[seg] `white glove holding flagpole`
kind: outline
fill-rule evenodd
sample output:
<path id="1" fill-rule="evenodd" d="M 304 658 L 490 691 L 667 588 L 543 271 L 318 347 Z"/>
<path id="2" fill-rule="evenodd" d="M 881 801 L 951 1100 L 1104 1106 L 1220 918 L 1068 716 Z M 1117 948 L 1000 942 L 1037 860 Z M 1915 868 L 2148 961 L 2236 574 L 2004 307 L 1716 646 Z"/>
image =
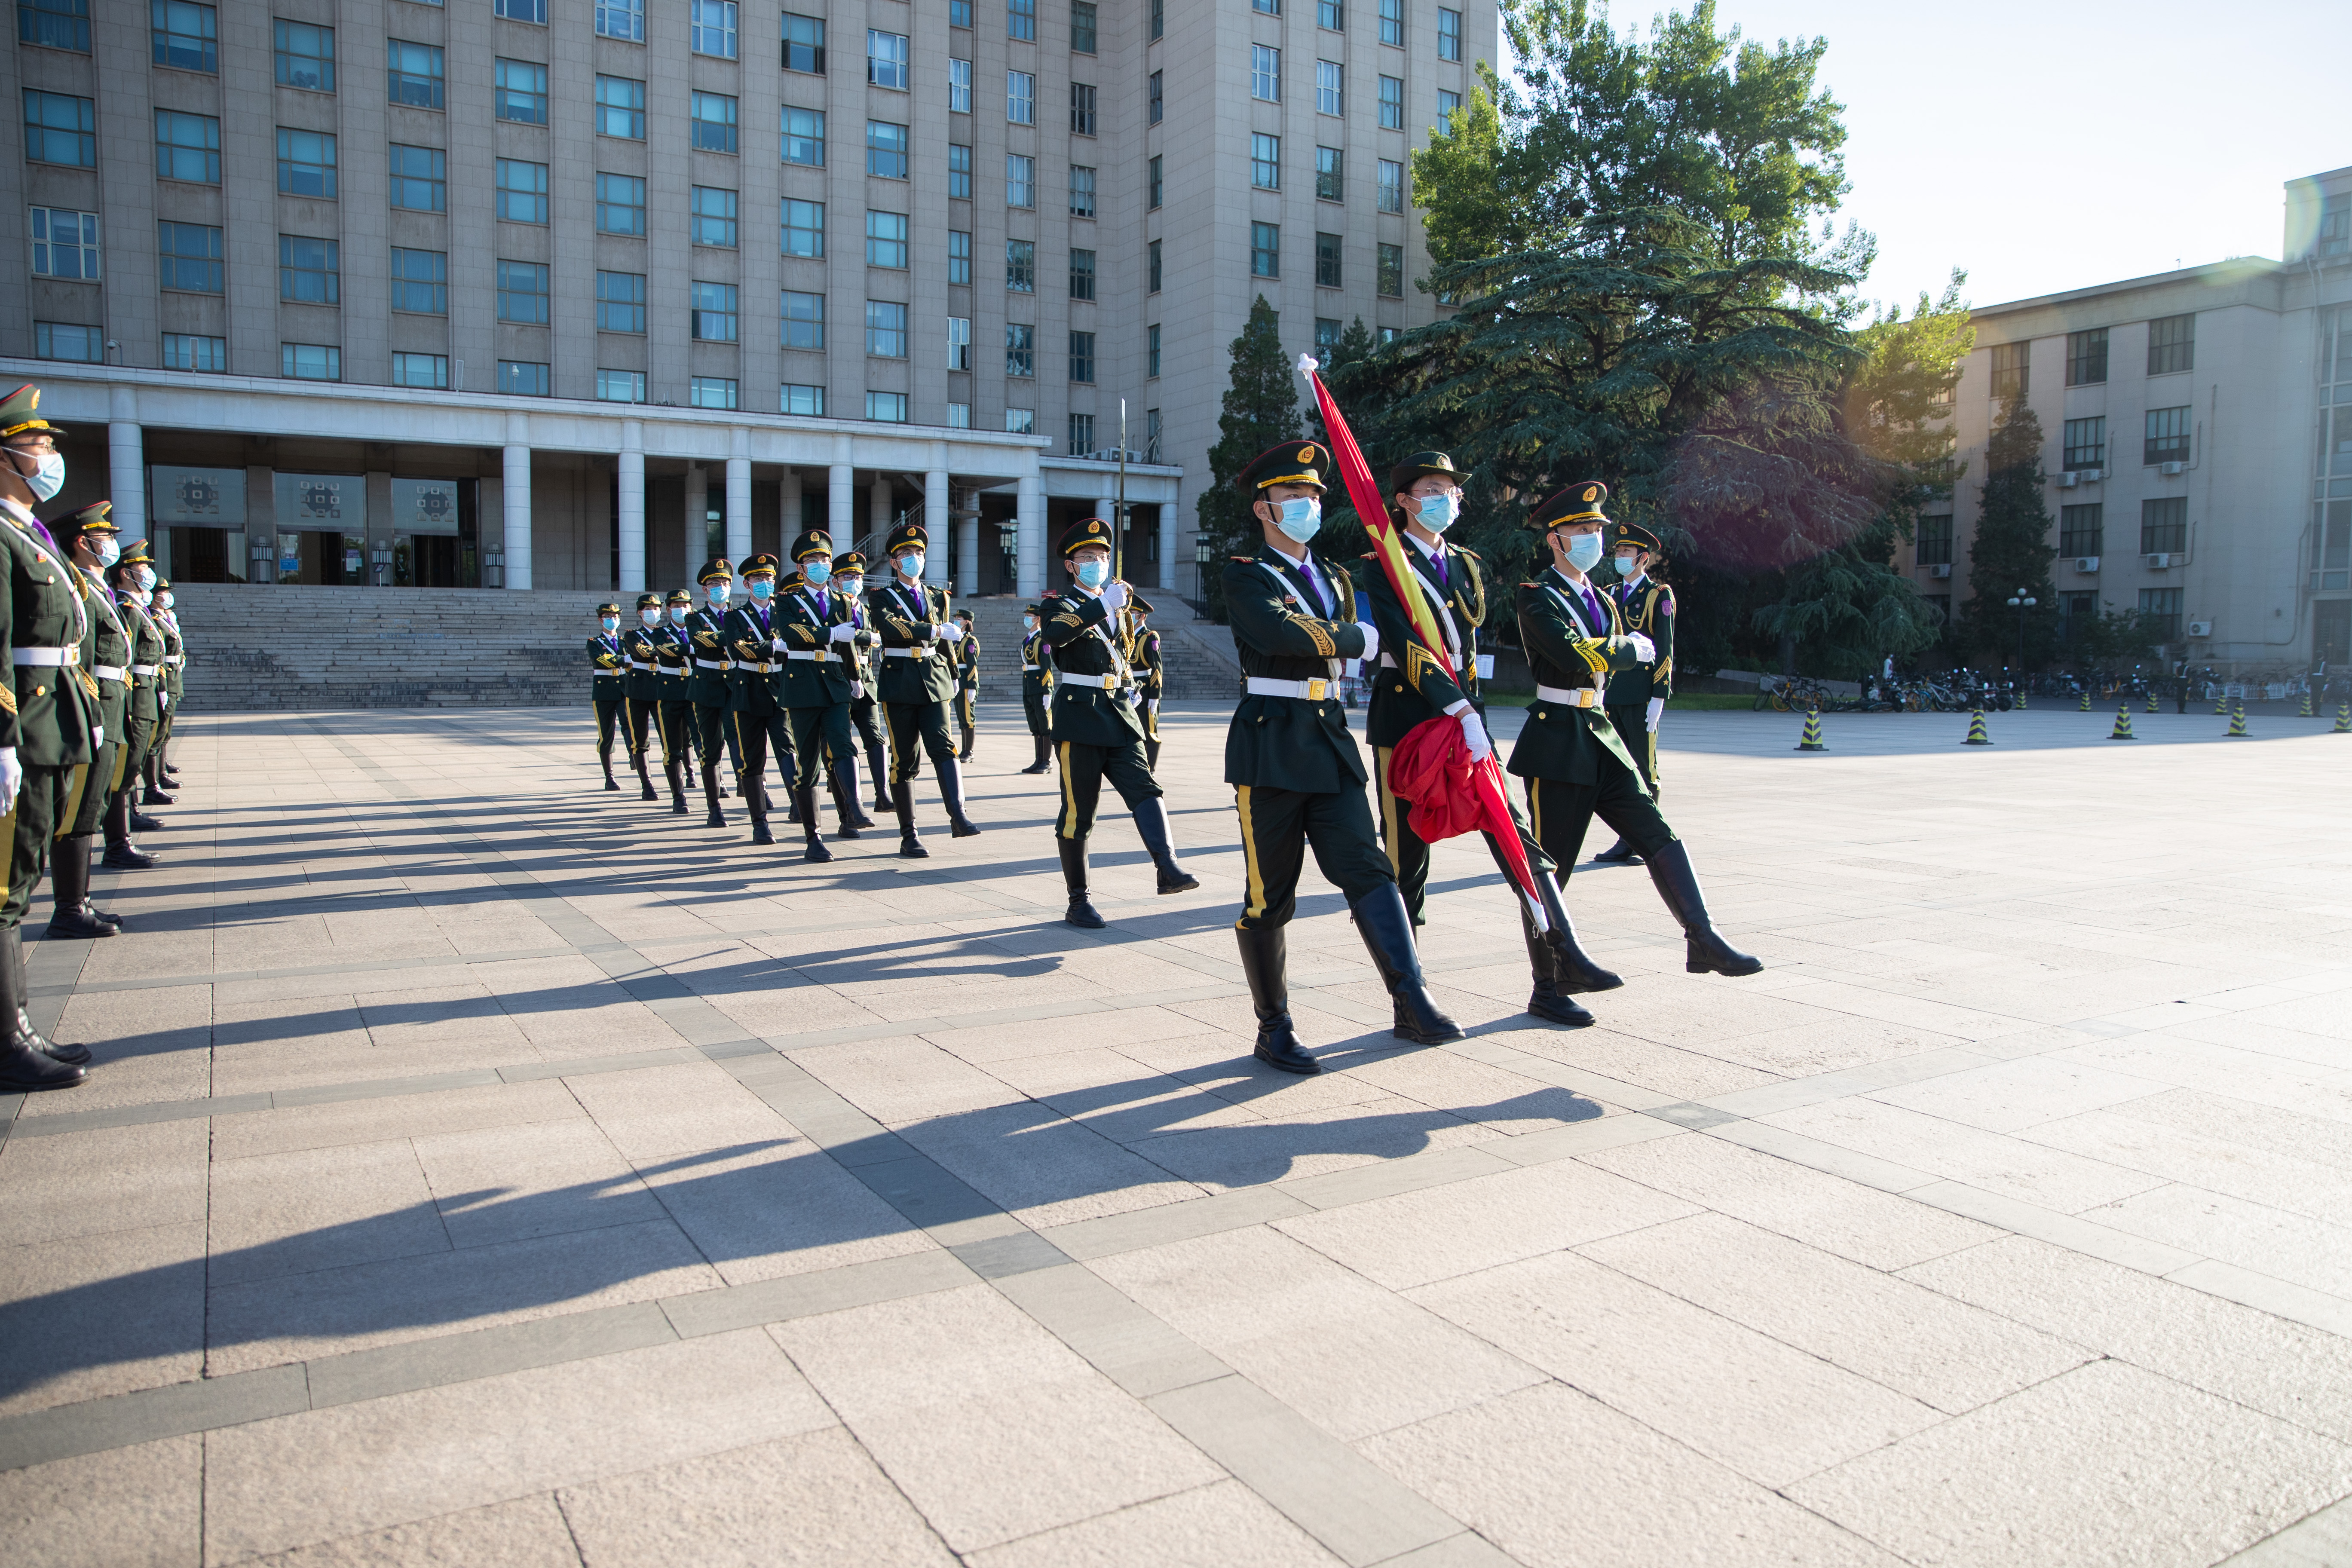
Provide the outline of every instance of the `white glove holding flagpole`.
<path id="1" fill-rule="evenodd" d="M 1493 751 L 1492 742 L 1479 715 L 1465 700 L 1445 710 L 1447 713 L 1457 717 L 1464 739 L 1474 764 L 1491 755 Z"/>

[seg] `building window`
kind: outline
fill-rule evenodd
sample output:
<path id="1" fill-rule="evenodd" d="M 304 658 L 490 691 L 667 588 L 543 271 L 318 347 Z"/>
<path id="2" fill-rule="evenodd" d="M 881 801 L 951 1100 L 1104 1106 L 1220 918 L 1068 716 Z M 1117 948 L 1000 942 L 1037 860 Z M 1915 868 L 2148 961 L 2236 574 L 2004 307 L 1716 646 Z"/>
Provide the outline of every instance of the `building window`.
<path id="1" fill-rule="evenodd" d="M 1071 9 L 1072 52 L 1092 55 L 1097 53 L 1097 6 L 1090 0 L 1074 0 Z"/>
<path id="2" fill-rule="evenodd" d="M 738 6 L 734 0 L 690 0 L 690 48 L 694 53 L 731 59 L 738 57 Z"/>
<path id="3" fill-rule="evenodd" d="M 971 321 L 970 318 L 950 316 L 947 320 L 946 368 L 952 372 L 969 372 L 971 368 Z"/>
<path id="4" fill-rule="evenodd" d="M 950 285 L 971 286 L 972 280 L 972 253 L 971 236 L 970 232 L 950 230 L 948 237 L 948 280 Z"/>
<path id="5" fill-rule="evenodd" d="M 223 229 L 216 226 L 162 221 L 158 225 L 159 287 L 165 290 L 213 294 L 225 292 Z M 94 216 L 90 217 L 88 233 L 94 247 L 96 238 Z M 89 258 L 90 276 L 96 277 L 97 258 L 94 251 Z M 39 229 L 36 225 L 37 272 Z"/>
<path id="6" fill-rule="evenodd" d="M 1008 0 L 1008 36 L 1015 40 L 1034 41 L 1035 37 L 1035 0 Z"/>
<path id="7" fill-rule="evenodd" d="M 1008 120 L 1012 124 L 1034 124 L 1034 76 L 1031 73 L 1013 71 L 1008 73 Z"/>
<path id="8" fill-rule="evenodd" d="M 166 110 L 154 110 L 157 174 L 160 179 L 214 184 L 220 184 L 220 122 L 216 118 Z"/>
<path id="9" fill-rule="evenodd" d="M 430 315 L 447 315 L 447 263 L 445 252 L 392 247 L 390 272 L 391 309 L 395 311 Z"/>
<path id="10" fill-rule="evenodd" d="M 1315 342 L 1318 358 L 1323 359 L 1335 350 L 1342 335 L 1342 323 L 1336 319 L 1318 317 L 1315 322 Z"/>
<path id="11" fill-rule="evenodd" d="M 1035 205 L 1034 186 L 1034 160 L 1027 155 L 1007 154 L 1007 206 L 1016 208 L 1032 208 Z"/>
<path id="12" fill-rule="evenodd" d="M 1148 162 L 1148 205 L 1150 209 L 1156 210 L 1161 206 L 1164 194 L 1163 180 L 1163 161 L 1161 156 L 1155 155 Z"/>
<path id="13" fill-rule="evenodd" d="M 1027 435 L 1034 435 L 1034 410 L 1008 408 L 1004 412 L 1004 426 L 1007 433 Z"/>
<path id="14" fill-rule="evenodd" d="M 1096 216 L 1097 184 L 1097 172 L 1094 168 L 1073 165 L 1069 172 L 1068 195 L 1068 214 L 1075 217 L 1092 218 Z"/>
<path id="15" fill-rule="evenodd" d="M 821 203 L 786 198 L 782 205 L 781 252 L 786 257 L 806 259 L 822 259 L 824 255 L 824 205 Z"/>
<path id="16" fill-rule="evenodd" d="M 739 406 L 738 381 L 732 378 L 696 376 L 689 381 L 689 406 L 720 410 L 734 410 Z"/>
<path id="17" fill-rule="evenodd" d="M 437 110 L 444 107 L 443 49 L 436 47 L 394 39 L 387 41 L 387 95 L 390 103 Z"/>
<path id="18" fill-rule="evenodd" d="M 2103 328 L 2068 333 L 2066 385 L 2103 384 L 2108 379 L 2108 329 Z"/>
<path id="19" fill-rule="evenodd" d="M 2321 219 L 2315 237 L 2315 253 L 2322 258 L 2340 257 L 2352 250 L 2352 193 L 2326 196 L 2324 201 Z"/>
<path id="20" fill-rule="evenodd" d="M 1075 384 L 1092 384 L 1096 377 L 1096 334 L 1091 331 L 1073 331 L 1068 334 L 1068 380 Z"/>
<path id="21" fill-rule="evenodd" d="M 19 37 L 21 43 L 90 54 L 91 50 L 88 0 L 18 0 Z"/>
<path id="22" fill-rule="evenodd" d="M 1093 415 L 1074 413 L 1068 416 L 1068 456 L 1084 457 L 1095 450 L 1095 419 Z"/>
<path id="23" fill-rule="evenodd" d="M 643 403 L 646 399 L 646 374 L 639 371 L 600 369 L 596 373 L 595 396 L 597 400 L 619 403 Z"/>
<path id="24" fill-rule="evenodd" d="M 646 183 L 642 178 L 600 172 L 596 176 L 597 229 L 602 233 L 641 237 L 646 234 Z"/>
<path id="25" fill-rule="evenodd" d="M 1006 285 L 1008 291 L 1028 293 L 1034 292 L 1034 242 L 1026 240 L 1007 240 L 1006 245 L 1007 264 L 1006 272 Z"/>
<path id="26" fill-rule="evenodd" d="M 632 42 L 644 42 L 644 0 L 596 0 L 594 21 L 595 31 L 600 36 Z M 641 396 L 631 401 L 643 401 Z"/>
<path id="27" fill-rule="evenodd" d="M 825 343 L 825 300 L 823 294 L 784 290 L 781 296 L 781 347 L 822 352 Z"/>
<path id="28" fill-rule="evenodd" d="M 34 276 L 96 282 L 101 278 L 99 215 L 63 208 L 32 207 L 30 216 Z M 194 236 L 212 236 L 212 284 L 197 291 L 220 293 L 218 237 L 220 229 L 166 224 L 159 226 L 167 231 L 187 226 Z M 173 262 L 166 254 L 164 277 L 171 278 Z M 174 286 L 167 280 L 162 286 L 168 289 Z"/>
<path id="29" fill-rule="evenodd" d="M 2074 621 L 2078 617 L 2094 617 L 2099 613 L 2099 594 L 2095 590 L 2061 591 L 2058 596 L 2059 613 L 2063 622 Z M 2072 637 L 2074 630 L 2069 626 L 2062 628 L 2062 637 Z"/>
<path id="30" fill-rule="evenodd" d="M 332 28 L 274 19 L 276 82 L 281 87 L 331 93 L 334 90 L 334 33 Z"/>
<path id="31" fill-rule="evenodd" d="M 779 410 L 785 415 L 807 417 L 824 417 L 824 388 L 821 385 L 803 384 L 782 384 L 780 388 Z"/>
<path id="32" fill-rule="evenodd" d="M 867 168 L 869 175 L 895 179 L 908 179 L 910 145 L 908 128 L 903 124 L 869 121 L 866 127 Z"/>
<path id="33" fill-rule="evenodd" d="M 1404 122 L 1404 84 L 1402 79 L 1383 75 L 1379 78 L 1379 123 L 1381 128 L 1402 130 Z"/>
<path id="34" fill-rule="evenodd" d="M 2183 314 L 2150 321 L 2147 374 L 2151 375 L 2186 372 L 2194 368 L 2194 314 Z"/>
<path id="35" fill-rule="evenodd" d="M 1155 71 L 1150 74 L 1148 88 L 1148 106 L 1149 124 L 1159 124 L 1163 121 L 1164 104 L 1162 72 Z"/>
<path id="36" fill-rule="evenodd" d="M 36 357 L 93 363 L 104 363 L 104 328 L 89 325 L 37 321 L 35 325 Z"/>
<path id="37" fill-rule="evenodd" d="M 532 325 L 546 325 L 550 319 L 549 284 L 551 268 L 545 264 L 500 259 L 497 261 L 498 320 L 508 322 Z"/>
<path id="38" fill-rule="evenodd" d="M 1377 291 L 1383 297 L 1402 298 L 1404 291 L 1404 260 L 1403 247 L 1399 244 L 1381 243 L 1377 249 Z"/>
<path id="39" fill-rule="evenodd" d="M 1393 326 L 1382 326 L 1378 329 L 1376 335 L 1378 342 L 1382 345 L 1392 343 L 1398 341 L 1401 330 Z"/>
<path id="40" fill-rule="evenodd" d="M 1920 516 L 1916 526 L 1915 554 L 1918 565 L 1948 565 L 1951 563 L 1954 540 L 1953 520 L 1949 513 Z"/>
<path id="41" fill-rule="evenodd" d="M 873 86 L 898 90 L 907 90 L 908 87 L 908 39 L 907 36 L 869 28 L 867 37 L 868 83 Z"/>
<path id="42" fill-rule="evenodd" d="M 646 91 L 643 80 L 600 75 L 595 79 L 596 129 L 599 134 L 625 139 L 644 140 L 646 132 Z"/>
<path id="43" fill-rule="evenodd" d="M 1342 275 L 1342 236 L 1334 233 L 1318 232 L 1316 237 L 1316 281 L 1318 286 L 1336 289 L 1343 287 Z"/>
<path id="44" fill-rule="evenodd" d="M 2140 589 L 2138 595 L 2139 613 L 2153 621 L 2162 642 L 2178 641 L 2182 632 L 2181 621 L 2185 590 L 2179 588 Z"/>
<path id="45" fill-rule="evenodd" d="M 1437 93 L 1438 114 L 1436 122 L 1439 129 L 1443 130 L 1450 127 L 1453 118 L 1461 107 L 1461 95 L 1457 92 L 1440 89 Z"/>
<path id="46" fill-rule="evenodd" d="M 693 245 L 733 249 L 738 244 L 738 193 L 725 188 L 694 186 L 690 188 L 690 235 Z"/>
<path id="47" fill-rule="evenodd" d="M 1162 242 L 1157 238 L 1148 242 L 1147 250 L 1148 276 L 1148 292 L 1155 294 L 1162 290 Z"/>
<path id="48" fill-rule="evenodd" d="M 1075 300 L 1094 300 L 1097 297 L 1097 253 L 1090 249 L 1074 249 L 1070 252 L 1068 277 L 1070 298 Z"/>
<path id="49" fill-rule="evenodd" d="M 782 110 L 782 163 L 822 168 L 825 162 L 825 137 L 824 112 L 785 105 Z"/>
<path id="50" fill-rule="evenodd" d="M 1008 324 L 1006 328 L 1006 361 L 1005 373 L 1008 377 L 1029 378 L 1034 375 L 1034 327 L 1021 324 Z"/>
<path id="51" fill-rule="evenodd" d="M 2179 553 L 2186 551 L 2188 533 L 2187 500 L 2185 497 L 2171 497 L 2143 500 L 2139 547 L 2141 553 Z"/>
<path id="52" fill-rule="evenodd" d="M 949 402 L 946 405 L 946 424 L 949 428 L 971 429 L 971 407 L 968 402 Z"/>
<path id="53" fill-rule="evenodd" d="M 1402 48 L 1405 41 L 1404 0 L 1380 0 L 1380 43 Z M 1444 55 L 1444 16 L 1453 16 L 1458 27 L 1458 13 L 1441 11 L 1441 58 L 1455 58 Z"/>
<path id="54" fill-rule="evenodd" d="M 868 391 L 866 395 L 866 419 L 876 422 L 908 423 L 908 399 L 906 394 L 898 393 Z"/>
<path id="55" fill-rule="evenodd" d="M 1090 137 L 1097 134 L 1097 89 L 1091 85 L 1073 83 L 1070 88 L 1070 127 L 1072 133 Z"/>
<path id="56" fill-rule="evenodd" d="M 392 356 L 392 385 L 421 389 L 446 389 L 448 385 L 448 358 L 444 355 L 412 353 L 394 353 Z"/>
<path id="57" fill-rule="evenodd" d="M 1317 68 L 1317 109 L 1318 113 L 1334 116 L 1344 116 L 1344 71 L 1341 63 L 1318 60 Z"/>
<path id="58" fill-rule="evenodd" d="M 184 0 L 151 0 L 152 64 L 168 68 L 215 74 L 218 71 L 216 15 L 215 7 Z"/>
<path id="59" fill-rule="evenodd" d="M 1404 211 L 1404 167 L 1401 162 L 1380 159 L 1378 166 L 1377 204 L 1380 211 L 1397 213 Z"/>
<path id="60" fill-rule="evenodd" d="M 950 143 L 949 147 L 948 171 L 949 174 L 949 195 L 950 199 L 969 200 L 972 198 L 972 150 L 970 146 Z"/>
<path id="61" fill-rule="evenodd" d="M 280 235 L 279 239 L 281 300 L 333 306 L 340 303 L 339 245 L 335 240 Z"/>
<path id="62" fill-rule="evenodd" d="M 948 79 L 950 113 L 968 113 L 972 112 L 972 64 L 970 60 L 950 58 Z"/>
<path id="63" fill-rule="evenodd" d="M 1148 38 L 1155 42 L 1164 36 L 1164 0 L 1150 0 L 1148 31 Z"/>
<path id="64" fill-rule="evenodd" d="M 340 350 L 337 346 L 286 342 L 281 344 L 281 375 L 287 378 L 332 382 L 341 380 Z"/>
<path id="65" fill-rule="evenodd" d="M 1319 146 L 1316 150 L 1316 194 L 1318 200 L 1339 203 L 1344 201 L 1344 153 L 1341 149 Z"/>
<path id="66" fill-rule="evenodd" d="M 94 100 L 28 89 L 24 93 L 26 160 L 69 166 L 96 167 Z"/>
<path id="67" fill-rule="evenodd" d="M 2063 467 L 2068 470 L 2103 468 L 2105 465 L 2105 417 L 2095 417 L 2065 420 L 2063 426 Z M 2093 553 L 2096 552 L 2082 552 L 2076 553 Z"/>
<path id="68" fill-rule="evenodd" d="M 1990 349 L 1990 395 L 1997 400 L 2023 400 L 2030 395 L 2029 342 L 1997 344 Z"/>
<path id="69" fill-rule="evenodd" d="M 393 208 L 435 212 L 446 211 L 446 153 L 441 149 L 395 144 L 390 145 L 388 159 L 390 205 Z"/>
<path id="70" fill-rule="evenodd" d="M 548 71 L 545 65 L 499 58 L 495 61 L 495 113 L 499 120 L 541 125 L 548 123 Z"/>
<path id="71" fill-rule="evenodd" d="M 739 103 L 734 96 L 696 91 L 690 98 L 691 145 L 696 150 L 732 155 L 739 151 Z"/>
<path id="72" fill-rule="evenodd" d="M 1251 272 L 1254 277 L 1273 279 L 1280 277 L 1280 254 L 1279 226 L 1273 224 L 1253 222 L 1251 228 Z"/>
<path id="73" fill-rule="evenodd" d="M 1318 26 L 1328 30 L 1345 31 L 1345 16 L 1344 0 L 1318 0 Z"/>
<path id="74" fill-rule="evenodd" d="M 646 331 L 646 285 L 644 274 L 599 270 L 597 274 L 597 325 L 598 331 L 637 334 Z"/>
<path id="75" fill-rule="evenodd" d="M 908 215 L 869 209 L 866 215 L 866 263 L 873 267 L 900 269 L 908 268 L 909 221 Z"/>
<path id="76" fill-rule="evenodd" d="M 696 280 L 690 284 L 692 339 L 702 342 L 732 342 L 739 339 L 738 290 L 734 285 Z"/>
<path id="77" fill-rule="evenodd" d="M 1440 7 L 1438 11 L 1437 48 L 1439 60 L 1458 61 L 1461 58 L 1462 16 L 1460 10 Z M 1403 0 L 1383 0 L 1384 6 L 1392 3 L 1401 13 Z M 1401 17 L 1399 25 L 1402 32 Z"/>
<path id="78" fill-rule="evenodd" d="M 1146 439 L 1143 459 L 1146 463 L 1163 463 L 1161 411 L 1158 408 L 1148 408 L 1145 416 Z"/>
<path id="79" fill-rule="evenodd" d="M 1266 101 L 1280 102 L 1280 49 L 1267 46 L 1252 45 L 1251 88 L 1253 98 Z"/>
<path id="80" fill-rule="evenodd" d="M 1161 331 L 1159 324 L 1151 324 L 1147 327 L 1147 378 L 1157 378 L 1160 374 Z"/>
<path id="81" fill-rule="evenodd" d="M 276 131 L 279 194 L 331 200 L 338 195 L 336 137 L 329 133 L 280 128 Z"/>
<path id="82" fill-rule="evenodd" d="M 163 337 L 162 368 L 190 372 L 226 373 L 226 338 L 192 334 L 164 333 Z"/>
<path id="83" fill-rule="evenodd" d="M 869 356 L 902 358 L 907 356 L 908 307 L 902 303 L 869 300 L 866 304 L 866 352 Z"/>
<path id="84" fill-rule="evenodd" d="M 782 15 L 782 66 L 785 70 L 819 75 L 826 74 L 824 19 L 786 12 Z"/>
<path id="85" fill-rule="evenodd" d="M 1280 143 L 1278 136 L 1253 132 L 1251 139 L 1251 183 L 1254 187 L 1271 190 L 1280 189 Z"/>
<path id="86" fill-rule="evenodd" d="M 546 396 L 550 395 L 550 365 L 541 363 L 499 361 L 496 367 L 495 391 L 502 395 L 516 395 Z"/>
<path id="87" fill-rule="evenodd" d="M 495 0 L 494 12 L 498 17 L 545 26 L 547 0 Z"/>
<path id="88" fill-rule="evenodd" d="M 2143 464 L 2153 465 L 2172 461 L 2188 461 L 2190 456 L 2190 408 L 2186 406 L 2147 410 L 2146 416 Z"/>
<path id="89" fill-rule="evenodd" d="M 2059 552 L 2062 556 L 2080 558 L 2099 556 L 2103 553 L 2104 508 L 2102 503 L 2062 506 Z"/>

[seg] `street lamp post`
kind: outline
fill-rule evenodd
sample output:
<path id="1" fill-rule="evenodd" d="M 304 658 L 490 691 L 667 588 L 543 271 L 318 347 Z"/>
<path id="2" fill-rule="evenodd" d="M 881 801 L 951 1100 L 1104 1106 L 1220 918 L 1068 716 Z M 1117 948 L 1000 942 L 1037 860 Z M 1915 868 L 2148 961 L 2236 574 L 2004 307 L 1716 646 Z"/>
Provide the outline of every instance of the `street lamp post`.
<path id="1" fill-rule="evenodd" d="M 2028 612 L 2037 605 L 2036 597 L 2021 594 L 2011 596 L 2007 601 L 2007 605 L 2019 611 L 2020 638 L 2020 655 L 2018 664 L 2021 681 L 2024 675 L 2026 643 L 2026 619 Z"/>

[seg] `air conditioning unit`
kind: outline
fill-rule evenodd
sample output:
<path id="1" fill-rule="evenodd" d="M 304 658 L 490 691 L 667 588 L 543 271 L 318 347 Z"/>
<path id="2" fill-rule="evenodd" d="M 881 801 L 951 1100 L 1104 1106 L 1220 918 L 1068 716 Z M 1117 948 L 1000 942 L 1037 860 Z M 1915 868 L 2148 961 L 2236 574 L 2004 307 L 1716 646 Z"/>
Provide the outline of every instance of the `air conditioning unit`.
<path id="1" fill-rule="evenodd" d="M 2079 471 L 2063 471 L 2056 476 L 2057 488 L 2067 489 L 2076 488 L 2081 482 Z"/>
<path id="2" fill-rule="evenodd" d="M 2145 563 L 2147 568 L 2154 570 L 2165 570 L 2173 567 L 2180 558 L 2175 552 L 2151 552 L 2145 555 Z"/>
<path id="3" fill-rule="evenodd" d="M 2159 472 L 2166 477 L 2177 477 L 2185 472 L 2187 465 L 2184 461 L 2173 460 L 2159 464 Z"/>
<path id="4" fill-rule="evenodd" d="M 1948 563 L 1930 564 L 1927 569 L 1930 578 L 1942 579 L 1950 577 L 1952 568 Z"/>
<path id="5" fill-rule="evenodd" d="M 2095 554 L 2075 558 L 2074 568 L 2078 574 L 2095 574 L 2099 572 L 2101 558 Z"/>
<path id="6" fill-rule="evenodd" d="M 2076 470 L 2084 483 L 2100 482 L 2104 478 L 2104 469 L 2097 468 Z"/>
<path id="7" fill-rule="evenodd" d="M 2189 621 L 2186 628 L 2187 636 L 2192 638 L 2210 638 L 2212 632 L 2212 623 L 2209 621 Z"/>

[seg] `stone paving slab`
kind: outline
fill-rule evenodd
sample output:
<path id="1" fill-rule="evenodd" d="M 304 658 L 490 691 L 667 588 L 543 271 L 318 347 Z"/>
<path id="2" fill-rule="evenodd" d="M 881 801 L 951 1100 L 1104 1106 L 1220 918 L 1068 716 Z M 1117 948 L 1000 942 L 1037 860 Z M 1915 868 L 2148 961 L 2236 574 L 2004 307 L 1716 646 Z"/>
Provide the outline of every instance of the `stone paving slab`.
<path id="1" fill-rule="evenodd" d="M 1292 935 L 1294 1011 L 1330 1071 L 1299 1081 L 1258 1068 L 1229 929 L 1242 872 L 1213 707 L 1183 704 L 1164 723 L 1171 818 L 1202 890 L 1160 900 L 1123 815 L 1104 815 L 1094 856 L 1104 932 L 1063 926 L 1049 835 L 1055 781 L 1025 777 L 1017 710 L 986 708 L 969 795 L 985 833 L 910 863 L 877 831 L 821 867 L 596 787 L 587 723 L 572 711 L 202 715 L 187 721 L 162 869 L 100 880 L 131 930 L 103 943 L 26 942 L 36 1021 L 97 1046 L 88 1088 L 0 1105 L 0 1560 L 22 1565 L 133 1563 L 1658 1564 L 2296 1564 L 2342 1561 L 2352 1522 L 2352 904 L 2341 804 L 2352 748 L 2323 721 L 2263 718 L 2248 742 L 2198 714 L 2137 716 L 2137 742 L 2105 743 L 2108 713 L 1992 714 L 1993 748 L 1960 748 L 1965 715 L 1832 716 L 1829 753 L 1797 755 L 1793 715 L 1674 714 L 1664 796 L 1727 930 L 1772 965 L 1742 983 L 1683 973 L 1675 932 L 1640 870 L 1580 867 L 1568 893 L 1589 947 L 1628 977 L 1581 1032 L 1530 1020 L 1517 921 L 1482 850 L 1438 847 L 1424 960 L 1469 1038 L 1435 1050 L 1402 1047 L 1338 895 L 1308 875 Z"/>

